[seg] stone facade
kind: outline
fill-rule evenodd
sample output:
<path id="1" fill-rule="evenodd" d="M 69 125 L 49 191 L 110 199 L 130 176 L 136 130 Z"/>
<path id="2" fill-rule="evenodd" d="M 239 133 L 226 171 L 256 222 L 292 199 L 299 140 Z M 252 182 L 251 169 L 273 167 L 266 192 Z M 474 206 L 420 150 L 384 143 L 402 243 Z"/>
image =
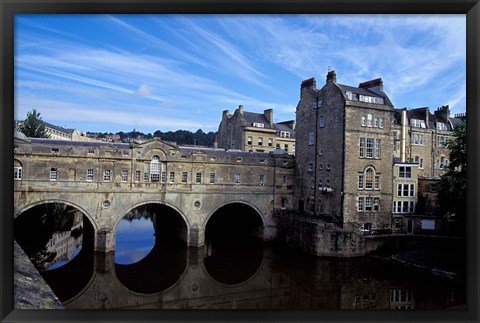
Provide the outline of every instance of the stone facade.
<path id="1" fill-rule="evenodd" d="M 242 203 L 250 206 L 262 219 L 264 240 L 272 240 L 275 236 L 275 227 L 272 216 L 275 209 L 291 210 L 292 190 L 294 163 L 293 157 L 287 154 L 254 153 L 195 147 L 178 147 L 163 142 L 157 139 L 139 144 L 123 144 L 82 142 L 20 137 L 15 137 L 15 178 L 14 192 L 15 216 L 36 205 L 51 202 L 59 202 L 76 207 L 90 220 L 96 233 L 96 249 L 105 251 L 113 250 L 116 226 L 123 216 L 135 207 L 150 203 L 159 203 L 170 207 L 182 217 L 186 228 L 183 237 L 189 246 L 201 246 L 204 242 L 205 227 L 211 215 L 223 206 L 233 203 Z"/>
<path id="2" fill-rule="evenodd" d="M 388 229 L 392 227 L 392 216 L 393 206 L 402 205 L 400 212 L 396 212 L 395 217 L 416 214 L 415 208 L 418 198 L 418 178 L 438 179 L 448 165 L 448 150 L 445 146 L 445 142 L 452 138 L 452 129 L 464 116 L 450 117 L 449 106 L 444 106 L 431 114 L 428 108 L 412 109 L 395 109 L 389 98 L 383 90 L 383 80 L 379 79 L 364 82 L 355 87 L 338 83 L 335 71 L 330 71 L 326 78 L 326 83 L 318 90 L 314 77 L 301 82 L 300 99 L 296 111 L 296 184 L 294 194 L 295 208 L 311 217 L 336 223 L 343 227 L 348 225 Z M 399 179 L 399 168 L 409 167 L 411 176 L 408 197 L 403 196 L 405 178 Z M 400 183 L 402 187 L 402 197 L 397 195 Z M 409 207 L 403 208 L 404 199 Z"/>
<path id="3" fill-rule="evenodd" d="M 273 109 L 265 110 L 263 114 L 244 111 L 242 104 L 235 111 L 233 115 L 227 110 L 223 111 L 222 120 L 219 126 L 217 136 L 217 144 L 218 148 L 231 149 L 238 149 L 243 151 L 256 152 L 271 152 L 278 149 L 285 150 L 288 154 L 295 155 L 295 121 L 290 121 L 275 123 L 273 121 Z"/>

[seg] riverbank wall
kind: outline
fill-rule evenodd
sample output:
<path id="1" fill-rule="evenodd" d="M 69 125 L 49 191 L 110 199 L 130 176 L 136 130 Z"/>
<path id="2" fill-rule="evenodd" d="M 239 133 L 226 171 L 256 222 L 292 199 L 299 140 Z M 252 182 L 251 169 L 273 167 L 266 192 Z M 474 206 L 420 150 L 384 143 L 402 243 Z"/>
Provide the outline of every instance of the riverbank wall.
<path id="1" fill-rule="evenodd" d="M 350 227 L 340 228 L 332 223 L 322 222 L 305 218 L 282 217 L 278 216 L 275 219 L 277 227 L 277 240 L 281 243 L 285 243 L 290 247 L 297 248 L 307 253 L 318 256 L 337 257 L 355 257 L 364 256 L 378 249 L 383 243 L 382 239 L 367 239 Z"/>
<path id="2" fill-rule="evenodd" d="M 14 242 L 14 305 L 15 309 L 64 309 L 62 304 L 38 271 L 31 262 L 29 258 L 18 244 L 17 242 Z"/>

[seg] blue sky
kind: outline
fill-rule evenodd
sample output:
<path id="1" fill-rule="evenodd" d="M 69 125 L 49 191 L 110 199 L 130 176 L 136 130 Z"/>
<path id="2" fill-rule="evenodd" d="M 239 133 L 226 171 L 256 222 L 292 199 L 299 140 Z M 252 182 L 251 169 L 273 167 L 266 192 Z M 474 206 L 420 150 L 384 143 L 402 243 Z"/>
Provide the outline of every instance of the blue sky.
<path id="1" fill-rule="evenodd" d="M 137 130 L 145 133 L 182 129 L 194 131 L 200 128 L 207 132 L 217 130 L 223 110 L 234 111 L 240 104 L 248 111 L 259 112 L 273 107 L 275 122 L 294 119 L 302 80 L 315 76 L 318 89 L 323 86 L 329 68 L 336 70 L 338 83 L 356 86 L 361 82 L 381 77 L 387 94 L 397 108 L 431 107 L 431 112 L 440 106 L 450 104 L 452 114 L 466 112 L 466 15 L 17 15 L 15 19 L 15 119 L 24 120 L 28 110 L 37 109 L 45 120 L 53 124 L 86 131 L 112 132 Z"/>

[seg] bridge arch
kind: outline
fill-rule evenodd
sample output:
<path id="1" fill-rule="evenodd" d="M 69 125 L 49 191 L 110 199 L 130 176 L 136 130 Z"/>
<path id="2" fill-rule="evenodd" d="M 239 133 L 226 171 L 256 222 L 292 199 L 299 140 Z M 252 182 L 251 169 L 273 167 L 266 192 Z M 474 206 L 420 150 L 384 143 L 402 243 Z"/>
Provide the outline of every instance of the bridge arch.
<path id="1" fill-rule="evenodd" d="M 156 200 L 144 200 L 146 201 L 139 202 L 120 211 L 118 216 L 115 221 L 113 227 L 115 231 L 118 226 L 119 222 L 123 219 L 126 214 L 131 211 L 138 207 L 150 204 L 156 204 L 166 206 L 172 209 L 178 213 L 180 215 L 184 222 L 186 226 L 187 230 L 187 232 L 190 232 L 191 225 L 189 221 L 187 216 L 177 207 L 174 205 L 164 201 Z"/>
<path id="2" fill-rule="evenodd" d="M 233 200 L 224 203 L 220 205 L 215 209 L 207 216 L 202 224 L 202 227 L 206 229 L 206 227 L 211 217 L 223 208 L 227 206 L 236 204 L 240 204 L 248 206 L 254 210 L 259 216 L 262 222 L 262 226 L 264 227 L 266 226 L 268 222 L 265 217 L 265 215 L 261 212 L 257 206 L 248 201 L 242 200 Z"/>
<path id="3" fill-rule="evenodd" d="M 64 199 L 54 198 L 56 199 L 47 199 L 34 202 L 23 207 L 21 209 L 15 210 L 14 219 L 28 210 L 36 206 L 53 203 L 61 203 L 75 208 L 82 212 L 84 216 L 88 219 L 90 223 L 93 227 L 96 232 L 99 228 L 97 222 L 90 214 L 85 208 L 80 205 Z"/>

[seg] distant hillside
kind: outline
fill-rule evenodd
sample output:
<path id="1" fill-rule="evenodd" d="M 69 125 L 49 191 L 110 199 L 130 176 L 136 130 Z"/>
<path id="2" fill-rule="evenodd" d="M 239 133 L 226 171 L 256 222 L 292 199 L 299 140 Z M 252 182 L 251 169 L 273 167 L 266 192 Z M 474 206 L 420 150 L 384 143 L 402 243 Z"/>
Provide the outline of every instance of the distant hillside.
<path id="1" fill-rule="evenodd" d="M 107 139 L 114 141 L 128 142 L 138 140 L 148 140 L 157 137 L 164 141 L 176 143 L 178 145 L 194 145 L 212 147 L 213 145 L 216 133 L 212 132 L 206 133 L 200 129 L 195 132 L 193 132 L 186 130 L 182 130 L 163 132 L 159 130 L 155 131 L 152 136 L 152 133 L 145 134 L 134 129 L 132 131 L 127 133 L 123 132 L 111 133 L 87 133 L 88 136 L 99 139 Z"/>

